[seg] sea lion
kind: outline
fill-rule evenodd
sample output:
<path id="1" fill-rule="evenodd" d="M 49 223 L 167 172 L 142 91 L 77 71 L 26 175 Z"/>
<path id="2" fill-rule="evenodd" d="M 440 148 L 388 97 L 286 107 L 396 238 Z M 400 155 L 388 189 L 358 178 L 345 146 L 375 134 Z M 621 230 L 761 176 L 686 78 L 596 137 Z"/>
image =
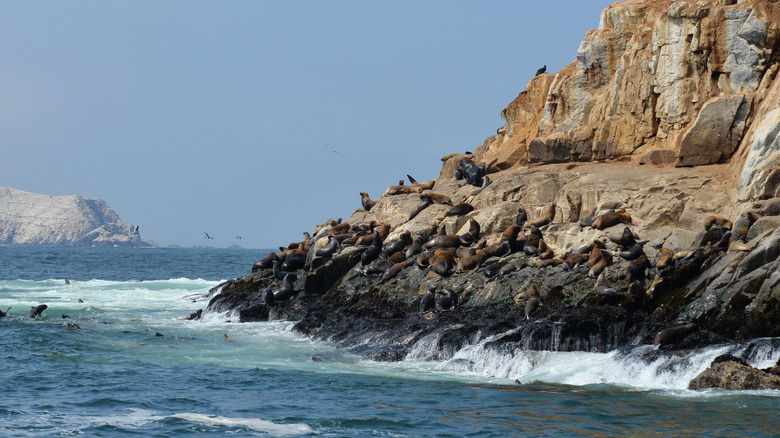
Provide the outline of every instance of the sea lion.
<path id="1" fill-rule="evenodd" d="M 641 280 L 645 278 L 645 271 L 653 266 L 652 265 L 644 254 L 632 261 L 627 265 L 626 270 L 627 281 L 631 282 L 637 280 Z"/>
<path id="2" fill-rule="evenodd" d="M 456 263 L 454 257 L 450 252 L 442 249 L 438 249 L 434 251 L 430 264 L 434 271 L 441 276 L 444 277 L 451 275 Z"/>
<path id="3" fill-rule="evenodd" d="M 263 303 L 268 306 L 272 306 L 276 301 L 274 294 L 271 288 L 264 288 L 261 295 Z"/>
<path id="4" fill-rule="evenodd" d="M 596 220 L 594 220 L 591 226 L 592 227 L 600 230 L 606 228 L 616 225 L 621 222 L 627 224 L 631 223 L 631 216 L 628 212 L 623 212 L 615 211 L 615 212 L 606 214 L 598 217 Z"/>
<path id="5" fill-rule="evenodd" d="M 445 204 L 452 205 L 452 202 L 449 196 L 441 194 L 430 192 L 427 192 L 420 194 L 421 199 L 426 200 L 432 203 L 437 204 Z"/>
<path id="6" fill-rule="evenodd" d="M 419 309 L 420 313 L 424 313 L 429 311 L 434 308 L 435 304 L 435 293 L 436 285 L 429 285 L 428 289 L 421 299 Z"/>
<path id="7" fill-rule="evenodd" d="M 81 328 L 78 324 L 71 322 L 67 322 L 66 325 L 67 327 L 72 329 L 75 330 L 81 330 Z"/>
<path id="8" fill-rule="evenodd" d="M 397 195 L 401 194 L 420 193 L 424 190 L 422 185 L 410 186 L 397 185 L 395 186 L 391 186 L 385 191 L 384 195 L 387 196 Z"/>
<path id="9" fill-rule="evenodd" d="M 543 260 L 541 259 L 536 261 L 535 266 L 539 268 L 544 268 L 552 266 L 556 266 L 564 263 L 564 261 L 560 259 L 556 258 L 550 258 L 552 259 L 547 259 Z"/>
<path id="10" fill-rule="evenodd" d="M 597 295 L 609 297 L 615 297 L 619 295 L 615 290 L 607 284 L 605 274 L 603 271 L 599 275 L 594 286 L 594 291 Z"/>
<path id="11" fill-rule="evenodd" d="M 572 270 L 585 263 L 587 263 L 589 256 L 588 254 L 570 253 L 565 257 L 564 262 L 566 265 L 566 269 Z"/>
<path id="12" fill-rule="evenodd" d="M 526 224 L 528 226 L 533 225 L 539 227 L 546 225 L 552 222 L 555 217 L 555 203 L 550 203 L 543 211 L 540 216 L 528 221 Z"/>
<path id="13" fill-rule="evenodd" d="M 705 230 L 709 230 L 713 225 L 716 225 L 727 230 L 731 230 L 733 226 L 733 222 L 725 218 L 714 215 L 710 215 L 704 222 L 704 226 Z"/>
<path id="14" fill-rule="evenodd" d="M 382 241 L 380 237 L 378 232 L 374 232 L 373 241 L 371 245 L 361 254 L 361 262 L 363 266 L 367 265 L 377 258 L 378 258 L 381 252 L 382 246 Z"/>
<path id="15" fill-rule="evenodd" d="M 472 196 L 476 196 L 483 191 L 486 187 L 490 185 L 491 181 L 489 177 L 486 174 L 483 178 L 483 182 L 482 182 L 481 186 L 473 190 L 470 194 Z"/>
<path id="16" fill-rule="evenodd" d="M 381 281 L 386 281 L 391 279 L 398 275 L 402 271 L 413 263 L 409 261 L 402 261 L 394 264 L 389 268 L 385 271 L 381 278 Z"/>
<path id="17" fill-rule="evenodd" d="M 4 317 L 7 316 L 7 312 L 13 307 L 10 307 L 4 312 L 0 310 L 0 317 Z"/>
<path id="18" fill-rule="evenodd" d="M 629 227 L 625 227 L 622 232 L 616 232 L 607 234 L 608 239 L 617 244 L 623 248 L 630 247 L 637 243 L 636 240 L 637 236 L 631 231 Z"/>
<path id="19" fill-rule="evenodd" d="M 333 236 L 345 233 L 349 231 L 351 227 L 350 224 L 346 223 L 341 223 L 339 224 L 334 226 L 330 229 L 328 230 L 328 234 L 329 236 Z"/>
<path id="20" fill-rule="evenodd" d="M 370 220 L 368 221 L 363 221 L 357 222 L 351 225 L 348 232 L 372 233 L 375 227 L 377 227 L 380 223 L 374 220 Z"/>
<path id="21" fill-rule="evenodd" d="M 235 343 L 237 342 L 229 338 L 227 334 L 223 334 L 223 335 L 222 339 L 226 342 L 231 343 Z"/>
<path id="22" fill-rule="evenodd" d="M 626 260 L 634 260 L 639 257 L 644 255 L 643 247 L 640 243 L 636 243 L 631 246 L 625 249 L 619 253 L 620 257 Z"/>
<path id="23" fill-rule="evenodd" d="M 469 230 L 465 233 L 459 237 L 460 244 L 465 246 L 470 245 L 479 240 L 480 234 L 481 229 L 479 223 L 473 218 L 469 218 Z"/>
<path id="24" fill-rule="evenodd" d="M 523 207 L 519 207 L 518 212 L 515 218 L 515 224 L 523 228 L 528 219 L 528 215 L 524 208 Z"/>
<path id="25" fill-rule="evenodd" d="M 529 256 L 534 256 L 539 254 L 538 242 L 542 240 L 533 240 L 529 239 L 524 242 L 522 249 L 525 254 Z"/>
<path id="26" fill-rule="evenodd" d="M 467 184 L 473 185 L 478 187 L 482 185 L 483 181 L 482 179 L 485 174 L 483 166 L 477 165 L 474 161 L 467 157 L 465 157 L 460 159 L 459 163 L 460 165 L 460 172 L 456 171 L 456 179 L 465 179 Z M 460 173 L 461 178 L 457 178 L 459 173 Z"/>
<path id="27" fill-rule="evenodd" d="M 688 323 L 688 324 L 667 328 L 662 330 L 657 333 L 653 340 L 653 345 L 659 347 L 671 344 L 675 344 L 694 331 L 698 326 L 694 323 Z"/>
<path id="28" fill-rule="evenodd" d="M 41 316 L 43 311 L 49 307 L 45 304 L 41 304 L 37 306 L 32 306 L 30 311 L 27 316 L 27 317 L 31 318 L 35 318 Z"/>
<path id="29" fill-rule="evenodd" d="M 529 298 L 525 305 L 524 312 L 525 310 L 525 319 L 529 320 L 531 315 L 542 305 L 541 297 L 534 285 L 531 285 L 529 292 Z"/>
<path id="30" fill-rule="evenodd" d="M 539 254 L 540 259 L 551 259 L 554 257 L 554 253 L 553 249 L 548 246 L 547 245 L 544 240 L 545 239 L 540 239 L 542 240 L 539 240 L 538 248 Z"/>
<path id="31" fill-rule="evenodd" d="M 278 259 L 273 262 L 273 276 L 278 280 L 283 280 L 285 276 L 290 275 L 296 276 L 295 272 L 290 272 L 282 269 L 282 263 Z"/>
<path id="32" fill-rule="evenodd" d="M 367 192 L 360 192 L 361 199 L 361 203 L 365 211 L 370 211 L 373 206 L 377 203 L 377 200 L 371 200 Z"/>
<path id="33" fill-rule="evenodd" d="M 673 265 L 674 261 L 674 253 L 671 249 L 663 247 L 659 251 L 659 256 L 658 260 L 655 265 L 657 270 L 662 270 Z"/>
<path id="34" fill-rule="evenodd" d="M 400 235 L 398 239 L 392 242 L 385 244 L 382 249 L 381 253 L 384 257 L 402 250 L 408 245 L 412 244 L 412 239 L 410 231 L 405 231 Z"/>
<path id="35" fill-rule="evenodd" d="M 329 236 L 328 238 L 328 242 L 325 246 L 315 251 L 315 256 L 329 258 L 339 249 L 340 243 L 335 237 Z"/>
<path id="36" fill-rule="evenodd" d="M 421 235 L 415 235 L 411 244 L 406 251 L 406 257 L 408 258 L 418 254 L 422 251 L 423 240 Z"/>
<path id="37" fill-rule="evenodd" d="M 293 283 L 296 280 L 289 274 L 284 277 L 283 282 L 282 288 L 277 290 L 273 292 L 274 299 L 277 301 L 284 301 L 288 299 L 293 297 L 295 294 Z"/>
<path id="38" fill-rule="evenodd" d="M 441 312 L 453 309 L 457 306 L 457 296 L 453 290 L 449 289 L 442 289 L 439 296 L 435 301 L 435 307 L 436 311 Z"/>
<path id="39" fill-rule="evenodd" d="M 200 309 L 195 312 L 192 313 L 183 319 L 187 320 L 197 320 L 201 318 L 202 314 L 202 309 Z"/>
<path id="40" fill-rule="evenodd" d="M 462 258 L 458 260 L 456 272 L 463 272 L 478 269 L 481 264 L 487 257 L 483 250 L 476 250 L 475 254 L 471 256 Z"/>
<path id="41" fill-rule="evenodd" d="M 290 272 L 298 270 L 303 268 L 305 264 L 306 258 L 305 252 L 302 254 L 295 254 L 293 257 L 289 258 L 282 263 L 281 268 L 282 270 Z"/>
<path id="42" fill-rule="evenodd" d="M 278 255 L 274 252 L 270 252 L 268 256 L 262 259 L 255 262 L 252 268 L 251 272 L 255 272 L 259 270 L 272 268 L 274 259 L 275 260 L 279 259 Z"/>
<path id="43" fill-rule="evenodd" d="M 483 250 L 488 257 L 500 257 L 504 256 L 512 252 L 511 246 L 508 241 L 503 241 L 489 246 L 486 246 Z"/>
<path id="44" fill-rule="evenodd" d="M 492 263 L 484 268 L 483 272 L 486 277 L 490 278 L 494 277 L 500 273 L 501 269 L 510 262 L 506 260 L 502 260 L 497 262 Z"/>
<path id="45" fill-rule="evenodd" d="M 474 208 L 471 204 L 465 203 L 461 203 L 452 207 L 446 212 L 445 216 L 460 216 L 468 213 L 474 210 Z"/>

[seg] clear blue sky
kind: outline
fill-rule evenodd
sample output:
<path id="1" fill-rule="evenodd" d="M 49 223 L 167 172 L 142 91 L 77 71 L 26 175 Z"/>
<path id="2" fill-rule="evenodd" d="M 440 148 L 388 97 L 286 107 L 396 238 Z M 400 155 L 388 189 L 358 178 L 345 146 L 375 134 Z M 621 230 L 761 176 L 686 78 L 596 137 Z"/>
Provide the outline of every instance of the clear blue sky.
<path id="1" fill-rule="evenodd" d="M 360 204 L 359 191 L 367 191 L 373 199 L 408 173 L 421 181 L 439 176 L 442 155 L 474 149 L 503 124 L 499 114 L 544 63 L 552 73 L 575 61 L 576 51 L 587 30 L 598 27 L 600 11 L 612 2 L 588 0 L 498 1 L 96 1 L 0 2 L 0 133 L 3 155 L 0 165 L 0 185 L 48 195 L 76 195 L 104 199 L 124 220 L 140 227 L 140 233 L 160 244 L 229 246 L 234 241 L 247 248 L 271 248 L 301 239 L 302 233 L 331 217 L 348 217 Z M 204 240 L 205 231 L 216 239 Z"/>

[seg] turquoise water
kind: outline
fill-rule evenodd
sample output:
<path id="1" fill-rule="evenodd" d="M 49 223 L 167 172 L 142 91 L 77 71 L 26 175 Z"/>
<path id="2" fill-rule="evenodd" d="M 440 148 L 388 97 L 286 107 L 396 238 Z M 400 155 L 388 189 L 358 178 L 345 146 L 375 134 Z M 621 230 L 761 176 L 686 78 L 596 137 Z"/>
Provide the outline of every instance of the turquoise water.
<path id="1" fill-rule="evenodd" d="M 686 390 L 687 382 L 722 352 L 737 352 L 745 346 L 714 346 L 682 357 L 652 356 L 650 346 L 639 346 L 605 354 L 515 351 L 495 352 L 482 347 L 489 339 L 481 339 L 446 359 L 433 356 L 429 347 L 436 339 L 421 339 L 407 360 L 396 363 L 371 362 L 322 342 L 314 342 L 291 331 L 293 322 L 235 323 L 230 315 L 206 313 L 201 321 L 184 321 L 185 316 L 208 305 L 207 292 L 222 280 L 242 275 L 268 251 L 140 248 L 0 247 L 0 311 L 12 306 L 8 317 L 0 318 L 0 436 L 198 436 L 215 433 L 238 436 L 777 436 L 780 426 L 780 391 L 694 392 Z M 762 340 L 767 345 L 754 355 L 753 365 L 766 366 L 780 356 L 774 340 Z M 33 320 L 25 317 L 31 306 L 47 303 L 43 318 Z"/>

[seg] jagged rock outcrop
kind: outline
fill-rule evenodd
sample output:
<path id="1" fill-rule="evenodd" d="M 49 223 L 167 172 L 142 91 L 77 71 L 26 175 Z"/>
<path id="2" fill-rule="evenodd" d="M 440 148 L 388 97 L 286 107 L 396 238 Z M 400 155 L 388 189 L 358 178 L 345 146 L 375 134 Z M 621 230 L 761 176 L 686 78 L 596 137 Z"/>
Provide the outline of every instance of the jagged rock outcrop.
<path id="1" fill-rule="evenodd" d="M 210 311 L 240 310 L 247 320 L 286 318 L 299 320 L 296 330 L 352 348 L 378 360 L 399 360 L 409 353 L 409 345 L 431 339 L 436 357 L 445 357 L 467 342 L 490 337 L 497 348 L 604 351 L 635 344 L 651 344 L 662 328 L 688 327 L 659 343 L 662 349 L 688 348 L 715 343 L 780 336 L 780 139 L 780 81 L 776 77 L 780 3 L 749 0 L 738 2 L 633 0 L 614 3 L 603 12 L 600 29 L 588 33 L 573 63 L 557 73 L 541 73 L 501 114 L 507 124 L 472 153 L 443 156 L 441 174 L 422 188 L 388 190 L 369 211 L 358 209 L 339 226 L 325 227 L 309 243 L 310 252 L 325 235 L 340 241 L 342 248 L 325 259 L 310 258 L 295 284 L 299 299 L 268 305 L 259 298 L 261 289 L 279 285 L 270 269 L 225 283 L 209 305 Z M 409 232 L 416 244 L 361 264 L 362 245 L 382 224 L 385 249 Z M 416 309 L 429 287 L 456 291 L 460 304 L 453 310 L 421 314 Z M 454 177 L 467 157 L 487 172 L 480 188 Z M 541 305 L 526 317 L 524 309 L 533 289 Z"/>
<path id="2" fill-rule="evenodd" d="M 65 245 L 80 246 L 84 245 L 103 246 L 151 246 L 152 242 L 142 238 L 136 227 L 121 220 L 118 215 L 101 200 L 85 198 L 76 195 L 56 197 L 31 193 L 3 186 L 0 190 L 0 244 L 37 245 Z"/>
<path id="3" fill-rule="evenodd" d="M 689 389 L 696 390 L 714 389 L 733 390 L 758 390 L 769 389 L 776 390 L 780 389 L 780 376 L 750 366 L 740 359 L 732 356 L 722 356 L 715 359 L 709 368 L 700 373 L 689 384 Z"/>

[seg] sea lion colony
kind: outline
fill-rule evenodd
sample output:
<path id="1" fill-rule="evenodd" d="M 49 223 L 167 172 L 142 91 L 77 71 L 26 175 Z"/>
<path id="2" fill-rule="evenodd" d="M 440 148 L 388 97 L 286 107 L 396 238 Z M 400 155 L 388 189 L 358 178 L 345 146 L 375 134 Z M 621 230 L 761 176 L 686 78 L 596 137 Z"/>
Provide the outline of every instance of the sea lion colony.
<path id="1" fill-rule="evenodd" d="M 703 221 L 702 235 L 689 249 L 675 251 L 670 248 L 659 248 L 656 260 L 651 260 L 645 253 L 643 247 L 646 243 L 632 231 L 632 216 L 625 208 L 612 209 L 595 216 L 586 217 L 579 221 L 580 229 L 590 228 L 601 230 L 622 225 L 622 229 L 607 233 L 580 247 L 563 252 L 551 247 L 544 239 L 544 230 L 555 222 L 555 204 L 550 204 L 536 217 L 530 218 L 524 208 L 519 208 L 514 223 L 502 231 L 499 238 L 481 235 L 481 226 L 473 217 L 468 220 L 468 232 L 459 235 L 446 233 L 443 223 L 436 234 L 428 237 L 405 232 L 391 242 L 386 240 L 391 231 L 389 225 L 373 220 L 348 224 L 332 218 L 315 228 L 312 236 L 305 232 L 303 241 L 294 242 L 254 264 L 252 270 L 282 283 L 280 287 L 263 289 L 263 301 L 269 306 L 294 298 L 304 291 L 294 289 L 295 280 L 310 270 L 329 262 L 334 256 L 349 246 L 360 250 L 360 261 L 357 271 L 366 278 L 375 278 L 377 283 L 388 282 L 408 269 L 429 270 L 443 278 L 481 270 L 487 279 L 501 278 L 521 269 L 532 267 L 541 269 L 562 264 L 564 270 L 586 270 L 589 277 L 598 279 L 590 300 L 617 303 L 635 301 L 638 290 L 651 299 L 655 287 L 674 273 L 679 260 L 695 259 L 701 264 L 714 253 L 736 247 L 734 242 L 743 242 L 746 232 L 732 233 L 733 224 L 725 218 L 710 216 Z M 450 290 L 437 290 L 436 284 L 429 284 L 427 293 L 421 296 L 419 310 L 423 313 L 448 310 L 457 306 L 457 292 Z M 382 196 L 416 193 L 429 202 L 451 204 L 448 197 L 432 192 L 435 181 L 420 183 L 407 175 L 412 185 L 391 186 Z M 467 157 L 461 159 L 455 177 L 467 184 L 482 188 L 490 183 L 483 168 Z M 525 314 L 528 320 L 542 303 L 542 295 L 530 284 Z M 474 211 L 474 206 L 465 203 L 453 205 L 446 216 L 461 216 Z M 610 278 L 618 278 L 632 285 L 628 290 L 617 290 L 608 284 Z M 361 191 L 361 204 L 366 211 L 372 209 L 377 202 Z M 748 213 L 745 220 L 754 219 L 743 226 L 749 227 L 756 217 L 756 213 Z M 648 288 L 643 285 L 646 278 L 653 280 Z"/>

